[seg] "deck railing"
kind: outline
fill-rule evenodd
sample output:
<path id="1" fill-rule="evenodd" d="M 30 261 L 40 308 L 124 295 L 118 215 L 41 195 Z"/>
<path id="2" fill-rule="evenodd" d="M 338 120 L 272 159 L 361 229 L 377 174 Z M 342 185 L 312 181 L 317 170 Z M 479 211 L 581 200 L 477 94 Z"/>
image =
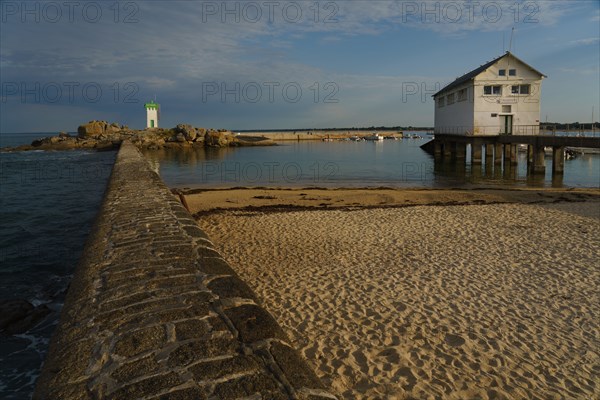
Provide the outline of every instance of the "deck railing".
<path id="1" fill-rule="evenodd" d="M 475 128 L 471 126 L 448 126 L 438 127 L 434 130 L 436 134 L 450 134 L 455 135 L 478 136 L 516 135 L 538 135 L 540 131 L 539 125 L 512 125 L 512 131 L 507 132 L 503 126 L 494 125 L 492 126 L 476 126 Z"/>
<path id="2" fill-rule="evenodd" d="M 439 135 L 446 134 L 453 135 L 476 136 L 518 135 L 529 136 L 529 135 L 556 136 L 583 137 L 595 137 L 600 138 L 600 129 L 580 129 L 564 130 L 550 129 L 536 125 L 513 125 L 511 132 L 507 133 L 503 127 L 497 126 L 478 126 L 474 128 L 470 126 L 450 126 L 436 127 L 434 133 Z"/>

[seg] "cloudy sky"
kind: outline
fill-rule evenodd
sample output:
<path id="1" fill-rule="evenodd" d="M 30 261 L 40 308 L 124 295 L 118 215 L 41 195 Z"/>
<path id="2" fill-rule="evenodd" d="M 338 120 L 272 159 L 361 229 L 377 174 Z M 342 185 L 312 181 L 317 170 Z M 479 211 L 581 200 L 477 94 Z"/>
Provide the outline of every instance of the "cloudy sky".
<path id="1" fill-rule="evenodd" d="M 71 1 L 67 0 L 29 2 L 1 0 L 0 41 L 0 132 L 74 131 L 80 123 L 93 119 L 116 121 L 139 129 L 145 125 L 144 103 L 155 98 L 161 105 L 161 126 L 171 127 L 183 121 L 197 126 L 234 129 L 318 128 L 382 125 L 433 126 L 433 105 L 431 94 L 458 76 L 502 54 L 508 47 L 513 26 L 512 52 L 548 76 L 542 88 L 542 121 L 591 121 L 593 106 L 596 120 L 600 120 L 600 1 L 362 1 L 348 0 L 326 1 Z"/>

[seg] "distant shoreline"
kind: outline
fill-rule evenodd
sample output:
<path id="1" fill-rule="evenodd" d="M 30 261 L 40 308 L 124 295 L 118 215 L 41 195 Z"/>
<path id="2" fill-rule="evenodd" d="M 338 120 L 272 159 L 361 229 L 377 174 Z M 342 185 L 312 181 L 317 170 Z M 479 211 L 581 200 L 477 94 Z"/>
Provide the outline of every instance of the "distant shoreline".
<path id="1" fill-rule="evenodd" d="M 294 140 L 298 141 L 311 140 L 336 139 L 347 139 L 353 137 L 358 137 L 360 138 L 369 136 L 375 133 L 381 133 L 381 136 L 401 138 L 403 131 L 394 129 L 390 130 L 380 130 L 374 129 L 372 130 L 304 130 L 288 131 L 284 130 L 276 131 L 236 131 L 243 135 L 261 135 L 275 141 L 287 141 Z M 433 130 L 428 131 L 418 131 L 429 135 L 433 135 Z M 410 132 L 418 132 L 416 131 L 410 130 Z"/>

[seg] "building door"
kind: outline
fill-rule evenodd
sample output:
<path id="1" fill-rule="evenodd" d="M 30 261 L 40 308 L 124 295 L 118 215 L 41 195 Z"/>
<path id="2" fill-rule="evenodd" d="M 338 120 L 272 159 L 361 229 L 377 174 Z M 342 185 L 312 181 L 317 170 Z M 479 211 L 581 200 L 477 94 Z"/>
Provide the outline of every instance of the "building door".
<path id="1" fill-rule="evenodd" d="M 155 125 L 155 124 L 154 120 L 150 120 L 151 125 L 152 129 Z"/>
<path id="2" fill-rule="evenodd" d="M 500 133 L 506 135 L 511 135 L 513 130 L 513 116 L 511 115 L 501 115 L 500 118 Z"/>

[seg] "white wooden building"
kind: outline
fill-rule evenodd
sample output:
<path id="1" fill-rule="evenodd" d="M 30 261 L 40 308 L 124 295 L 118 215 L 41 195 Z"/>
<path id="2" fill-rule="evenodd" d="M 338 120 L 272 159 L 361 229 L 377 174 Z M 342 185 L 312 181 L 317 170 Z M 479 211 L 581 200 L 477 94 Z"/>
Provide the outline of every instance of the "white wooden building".
<path id="1" fill-rule="evenodd" d="M 510 51 L 458 78 L 433 95 L 435 106 L 435 134 L 467 135 L 471 136 L 508 134 L 519 135 L 539 134 L 541 82 L 546 76 L 516 57 Z"/>

